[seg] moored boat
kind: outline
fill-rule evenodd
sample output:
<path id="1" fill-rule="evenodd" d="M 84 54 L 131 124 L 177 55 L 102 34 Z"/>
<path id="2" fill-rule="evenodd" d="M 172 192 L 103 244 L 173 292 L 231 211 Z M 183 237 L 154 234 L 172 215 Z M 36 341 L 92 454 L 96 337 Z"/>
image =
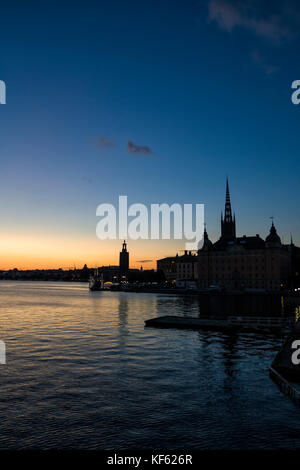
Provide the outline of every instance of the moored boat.
<path id="1" fill-rule="evenodd" d="M 90 276 L 89 283 L 89 289 L 92 291 L 98 291 L 103 290 L 104 286 L 103 276 L 98 274 L 98 270 L 95 270 L 94 274 Z"/>

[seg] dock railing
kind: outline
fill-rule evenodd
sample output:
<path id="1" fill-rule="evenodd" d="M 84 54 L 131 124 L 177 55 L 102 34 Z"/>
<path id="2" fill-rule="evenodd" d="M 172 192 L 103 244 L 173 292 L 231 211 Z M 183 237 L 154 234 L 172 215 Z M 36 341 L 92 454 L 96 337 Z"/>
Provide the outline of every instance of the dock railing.
<path id="1" fill-rule="evenodd" d="M 282 392 L 288 396 L 296 403 L 300 406 L 300 391 L 297 389 L 272 367 L 269 368 L 270 376 L 279 387 Z"/>

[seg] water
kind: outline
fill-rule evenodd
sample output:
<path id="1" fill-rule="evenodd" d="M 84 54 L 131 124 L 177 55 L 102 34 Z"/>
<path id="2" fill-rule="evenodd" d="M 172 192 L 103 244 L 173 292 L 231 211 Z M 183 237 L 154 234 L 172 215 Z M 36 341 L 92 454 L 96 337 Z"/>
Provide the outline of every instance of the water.
<path id="1" fill-rule="evenodd" d="M 300 424 L 300 409 L 282 394 L 268 376 L 268 368 L 281 343 L 279 337 L 250 334 L 237 334 L 231 337 L 227 334 L 174 329 L 166 330 L 144 328 L 144 320 L 159 315 L 199 315 L 198 299 L 155 294 L 89 292 L 86 284 L 76 284 L 25 282 L 0 282 L 1 317 L 0 339 L 5 341 L 7 349 L 7 365 L 0 365 L 0 448 L 19 449 L 24 448 L 37 449 L 66 448 L 89 449 L 166 449 L 170 448 L 219 449 L 280 448 L 289 449 L 300 448 L 299 428 Z"/>

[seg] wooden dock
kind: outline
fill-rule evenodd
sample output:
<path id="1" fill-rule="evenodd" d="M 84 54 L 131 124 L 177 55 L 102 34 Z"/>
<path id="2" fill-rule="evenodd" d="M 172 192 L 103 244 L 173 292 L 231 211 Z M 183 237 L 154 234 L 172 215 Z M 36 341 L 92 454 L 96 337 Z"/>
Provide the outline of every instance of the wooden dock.
<path id="1" fill-rule="evenodd" d="M 240 330 L 247 331 L 258 331 L 262 332 L 269 331 L 283 331 L 284 325 L 279 318 L 277 323 L 268 319 L 264 322 L 259 318 L 255 317 L 251 321 L 249 317 L 244 320 L 240 317 L 229 317 L 226 319 L 217 319 L 171 316 L 163 316 L 150 319 L 145 321 L 145 326 L 148 327 L 171 328 L 190 329 L 195 329 L 219 331 L 236 331 Z"/>
<path id="2" fill-rule="evenodd" d="M 148 327 L 175 328 L 194 329 L 224 330 L 229 329 L 233 329 L 226 320 L 219 320 L 201 319 L 190 317 L 168 316 L 163 316 L 161 317 L 154 318 L 145 321 L 145 326 Z"/>
<path id="3" fill-rule="evenodd" d="M 277 371 L 272 367 L 270 367 L 270 371 L 269 371 L 271 379 L 276 383 L 282 392 L 298 405 L 300 405 L 300 391 L 286 379 Z"/>
<path id="4" fill-rule="evenodd" d="M 300 391 L 297 385 L 300 384 L 300 364 L 292 362 L 292 356 L 295 351 L 295 347 L 293 345 L 294 341 L 300 341 L 300 321 L 298 320 L 290 333 L 285 340 L 284 343 L 273 361 L 269 371 L 272 379 L 278 386 L 282 392 L 298 405 L 300 405 Z"/>
<path id="5" fill-rule="evenodd" d="M 280 375 L 286 379 L 295 382 L 300 383 L 300 364 L 293 362 L 292 357 L 297 348 L 294 344 L 300 340 L 300 321 L 298 320 L 294 325 L 294 327 L 290 333 L 286 338 L 281 348 L 276 355 L 271 366 L 271 368 L 277 372 Z"/>

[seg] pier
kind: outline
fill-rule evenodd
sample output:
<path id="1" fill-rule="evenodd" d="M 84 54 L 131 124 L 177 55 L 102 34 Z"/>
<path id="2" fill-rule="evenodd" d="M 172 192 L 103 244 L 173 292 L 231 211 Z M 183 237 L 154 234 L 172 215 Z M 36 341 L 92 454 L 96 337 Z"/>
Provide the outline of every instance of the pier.
<path id="1" fill-rule="evenodd" d="M 300 405 L 300 391 L 272 367 L 270 367 L 269 373 L 270 377 L 278 386 L 282 392 L 298 405 Z"/>
<path id="2" fill-rule="evenodd" d="M 300 384 L 300 364 L 298 364 L 298 361 L 293 361 L 293 355 L 297 348 L 295 350 L 295 342 L 300 341 L 300 324 L 299 319 L 294 325 L 292 330 L 285 340 L 281 348 L 277 354 L 271 366 L 278 374 L 288 380 L 294 381 Z"/>
<path id="3" fill-rule="evenodd" d="M 300 340 L 300 325 L 299 320 L 294 324 L 294 326 L 292 330 L 285 340 L 281 348 L 275 357 L 269 370 L 270 377 L 278 386 L 282 392 L 298 405 L 300 405 L 300 390 L 295 386 L 300 383 L 300 366 L 299 361 L 293 361 L 293 355 L 295 352 L 294 342 Z"/>
<path id="4" fill-rule="evenodd" d="M 145 321 L 145 326 L 148 327 L 171 328 L 190 329 L 212 330 L 215 331 L 233 331 L 237 330 L 250 331 L 277 331 L 281 332 L 292 325 L 292 318 L 268 317 L 263 318 L 261 317 L 247 317 L 229 316 L 225 319 L 198 318 L 190 317 L 168 316 L 162 316 L 151 319 Z"/>

